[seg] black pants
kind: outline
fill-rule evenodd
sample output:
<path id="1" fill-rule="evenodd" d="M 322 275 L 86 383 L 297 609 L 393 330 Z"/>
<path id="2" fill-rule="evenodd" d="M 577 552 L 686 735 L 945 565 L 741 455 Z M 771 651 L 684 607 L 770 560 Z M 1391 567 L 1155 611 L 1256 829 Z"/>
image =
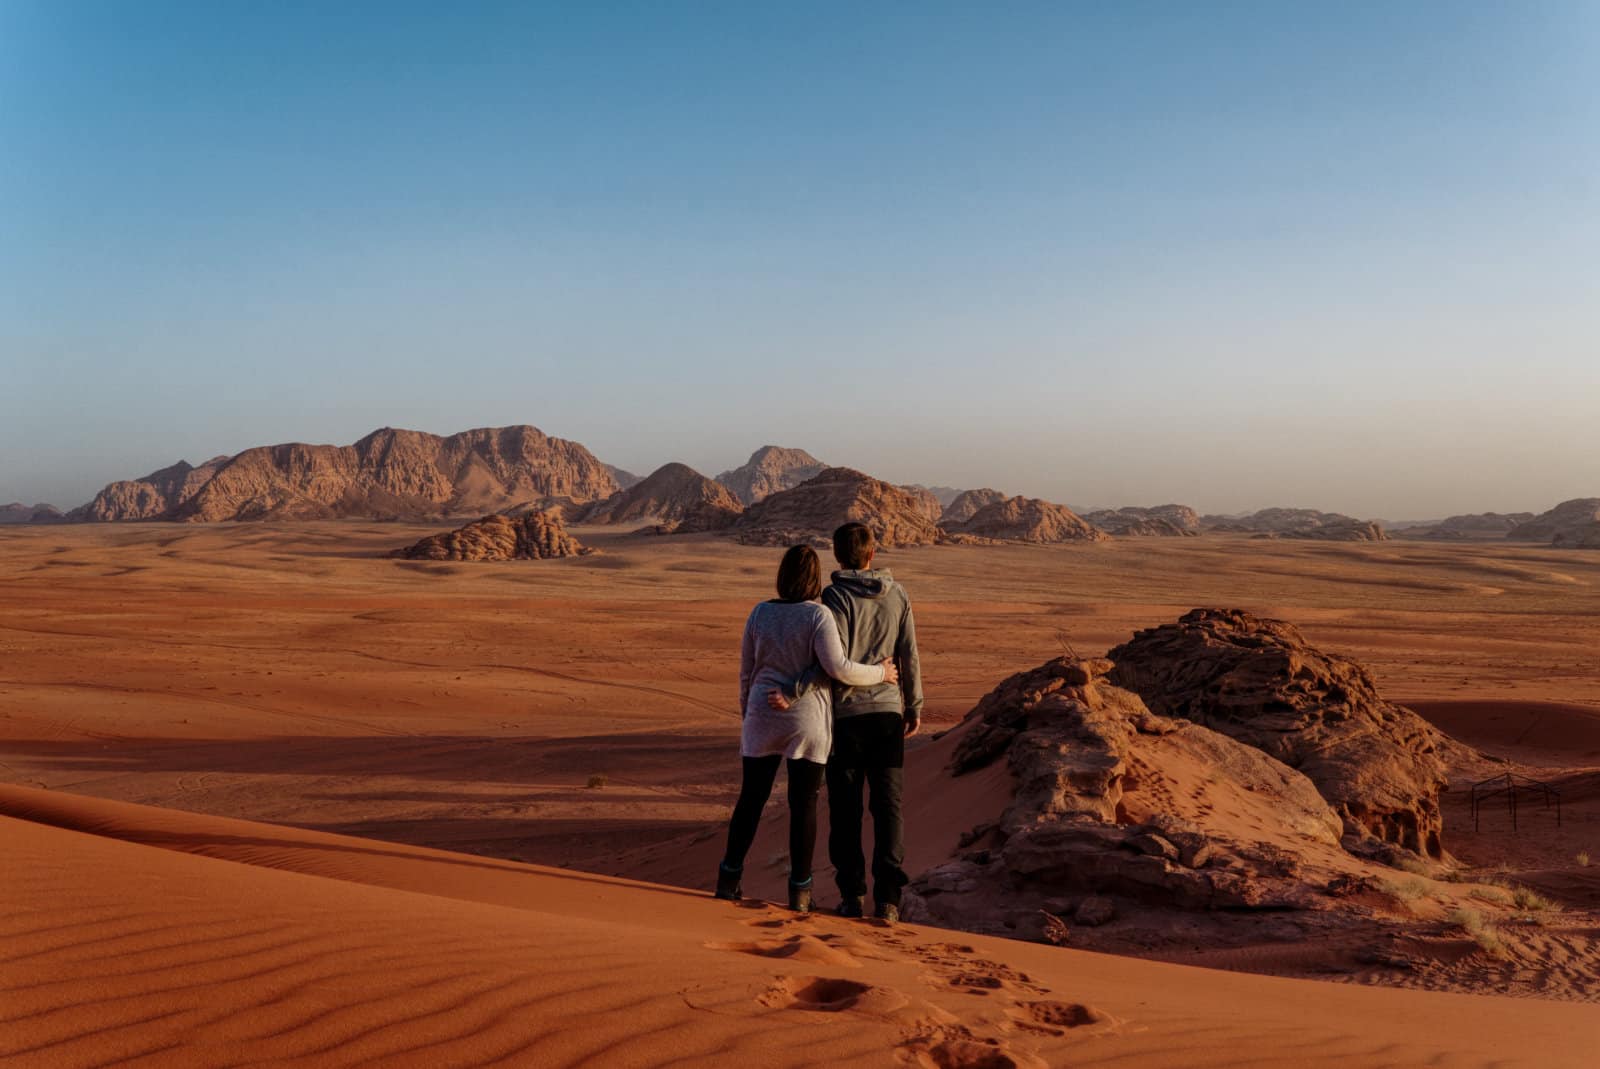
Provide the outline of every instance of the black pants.
<path id="1" fill-rule="evenodd" d="M 826 769 L 830 816 L 829 857 L 836 870 L 837 885 L 843 898 L 860 898 L 866 895 L 866 861 L 863 851 L 863 788 L 868 792 L 867 808 L 873 819 L 872 877 L 874 902 L 898 906 L 908 878 L 904 870 L 903 782 L 904 722 L 897 714 L 869 714 L 835 721 L 834 748 Z"/>
<path id="2" fill-rule="evenodd" d="M 824 764 L 800 759 L 788 759 L 787 795 L 790 817 L 789 839 L 790 881 L 803 884 L 811 878 L 817 828 L 817 802 L 824 774 Z M 744 757 L 741 791 L 730 821 L 726 854 L 722 865 L 730 871 L 741 870 L 756 833 L 763 810 L 769 798 L 782 757 L 777 755 L 756 758 Z"/>

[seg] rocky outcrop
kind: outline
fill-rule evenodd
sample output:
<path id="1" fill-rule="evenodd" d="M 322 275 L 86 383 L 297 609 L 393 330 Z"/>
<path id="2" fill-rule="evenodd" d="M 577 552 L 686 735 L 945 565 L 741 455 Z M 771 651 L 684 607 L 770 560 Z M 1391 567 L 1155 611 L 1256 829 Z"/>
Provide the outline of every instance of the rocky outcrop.
<path id="1" fill-rule="evenodd" d="M 1007 496 L 1001 491 L 990 488 L 981 488 L 963 491 L 948 504 L 941 515 L 940 522 L 942 526 L 953 529 L 969 520 L 981 509 L 988 505 L 1007 500 Z"/>
<path id="2" fill-rule="evenodd" d="M 924 486 L 920 484 L 910 484 L 906 489 L 919 490 L 924 490 L 933 495 L 939 503 L 942 510 L 948 507 L 963 491 L 957 488 L 945 486 Z"/>
<path id="3" fill-rule="evenodd" d="M 1559 548 L 1590 549 L 1600 549 L 1600 522 L 1593 522 L 1586 525 L 1568 528 L 1558 532 L 1552 540 L 1552 546 Z"/>
<path id="4" fill-rule="evenodd" d="M 1147 508 L 1135 507 L 1095 510 L 1083 515 L 1086 520 L 1113 536 L 1141 536 L 1182 537 L 1200 534 L 1201 524 L 1199 515 L 1191 507 L 1175 504 L 1166 504 Z"/>
<path id="5" fill-rule="evenodd" d="M 1348 523 L 1330 523 L 1322 526 L 1254 534 L 1255 539 L 1277 539 L 1357 542 L 1389 540 L 1389 536 L 1380 524 L 1374 521 L 1352 521 Z"/>
<path id="6" fill-rule="evenodd" d="M 964 835 L 962 853 L 913 880 L 908 917 L 969 930 L 1022 933 L 1045 912 L 1071 924 L 1075 945 L 1079 928 L 1098 928 L 1132 907 L 1226 912 L 1215 923 L 1240 925 L 1241 911 L 1339 908 L 1323 889 L 1360 865 L 1340 848 L 1341 821 L 1307 777 L 1252 747 L 1196 723 L 1153 715 L 1136 695 L 1106 680 L 1111 661 L 1060 658 L 1011 677 L 985 696 L 964 720 L 950 765 L 952 775 L 969 775 L 1003 759 L 1014 785 L 1010 803 L 999 816 Z"/>
<path id="7" fill-rule="evenodd" d="M 231 458 L 224 456 L 215 457 L 196 467 L 183 460 L 138 479 L 114 482 L 105 487 L 90 503 L 73 511 L 71 518 L 94 521 L 171 519 L 179 509 L 188 503 Z"/>
<path id="8" fill-rule="evenodd" d="M 30 506 L 17 502 L 0 505 L 0 525 L 35 524 L 43 524 L 64 522 L 65 515 L 51 504 L 41 503 Z"/>
<path id="9" fill-rule="evenodd" d="M 605 464 L 604 466 L 620 489 L 626 490 L 642 481 L 643 477 L 634 473 L 610 464 Z"/>
<path id="10" fill-rule="evenodd" d="M 1195 609 L 1175 623 L 1141 631 L 1107 654 L 1116 665 L 1110 677 L 1116 684 L 1138 694 L 1153 712 L 1202 724 L 1259 749 L 1306 776 L 1341 817 L 1347 846 L 1359 850 L 1369 838 L 1435 857 L 1442 856 L 1439 794 L 1446 785 L 1443 736 L 1415 713 L 1382 699 L 1370 674 L 1357 662 L 1313 648 L 1292 625 L 1236 610 Z"/>
<path id="11" fill-rule="evenodd" d="M 794 488 L 823 472 L 828 466 L 804 450 L 767 445 L 755 451 L 744 465 L 721 473 L 715 480 L 729 488 L 742 503 L 747 506 L 763 500 L 772 494 Z"/>
<path id="12" fill-rule="evenodd" d="M 737 520 L 744 509 L 728 488 L 679 463 L 668 463 L 634 485 L 589 508 L 582 513 L 582 522 L 598 524 L 636 524 L 654 522 L 669 526 L 678 533 L 725 530 Z"/>
<path id="13" fill-rule="evenodd" d="M 563 498 L 585 503 L 614 494 L 618 487 L 608 470 L 580 444 L 546 436 L 531 426 L 471 430 L 447 437 L 387 427 L 343 448 L 294 443 L 250 449 L 231 458 L 217 458 L 195 469 L 183 462 L 134 482 L 111 484 L 84 509 L 81 518 L 97 520 L 155 519 L 197 521 L 342 518 L 419 519 L 488 512 L 521 502 Z"/>
<path id="14" fill-rule="evenodd" d="M 1309 531 L 1324 527 L 1349 527 L 1363 523 L 1351 516 L 1312 509 L 1274 507 L 1239 516 L 1206 515 L 1200 518 L 1201 526 L 1221 532 L 1264 533 L 1287 534 Z"/>
<path id="15" fill-rule="evenodd" d="M 1589 525 L 1600 521 L 1600 498 L 1580 498 L 1566 501 L 1524 523 L 1517 525 L 1507 532 L 1506 537 L 1512 540 L 1553 543 L 1558 536 L 1570 536 L 1581 529 L 1586 529 Z"/>
<path id="16" fill-rule="evenodd" d="M 559 516 L 544 512 L 530 512 L 518 518 L 492 515 L 453 531 L 425 538 L 410 546 L 394 551 L 390 556 L 414 560 L 453 561 L 494 561 L 559 558 L 584 554 L 590 552 L 567 532 Z"/>
<path id="17" fill-rule="evenodd" d="M 828 468 L 795 488 L 772 494 L 747 509 L 734 528 L 739 541 L 749 544 L 777 546 L 804 543 L 827 545 L 835 528 L 847 522 L 861 522 L 873 530 L 881 546 L 902 546 L 934 543 L 940 532 L 916 498 L 901 488 L 849 468 Z"/>
<path id="18" fill-rule="evenodd" d="M 1535 515 L 1531 513 L 1503 514 L 1491 512 L 1487 513 L 1455 515 L 1433 524 L 1425 524 L 1406 529 L 1406 537 L 1419 537 L 1440 540 L 1461 540 L 1474 537 L 1493 536 L 1502 537 L 1514 529 L 1533 520 Z"/>
<path id="19" fill-rule="evenodd" d="M 991 503 L 981 508 L 963 523 L 948 525 L 944 528 L 949 534 L 959 536 L 974 536 L 981 539 L 1035 543 L 1093 542 L 1107 540 L 1107 535 L 1065 507 L 1041 500 L 1018 496 Z"/>
<path id="20" fill-rule="evenodd" d="M 901 485 L 900 489 L 906 492 L 916 503 L 922 514 L 937 526 L 945 509 L 935 494 L 925 488 L 915 485 Z"/>

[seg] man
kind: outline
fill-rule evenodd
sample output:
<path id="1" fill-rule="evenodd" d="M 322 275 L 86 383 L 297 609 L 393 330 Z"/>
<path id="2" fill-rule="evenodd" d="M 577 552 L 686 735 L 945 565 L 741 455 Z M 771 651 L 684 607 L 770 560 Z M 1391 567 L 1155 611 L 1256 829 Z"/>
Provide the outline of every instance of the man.
<path id="1" fill-rule="evenodd" d="M 832 611 L 848 658 L 861 663 L 875 663 L 891 656 L 899 671 L 899 683 L 864 687 L 832 685 L 833 746 L 825 772 L 830 816 L 829 852 L 841 896 L 840 916 L 863 917 L 867 882 L 867 867 L 862 845 L 864 788 L 873 822 L 872 888 L 876 917 L 892 923 L 898 920 L 902 889 L 906 883 L 902 803 L 904 741 L 918 732 L 923 701 L 914 620 L 907 594 L 886 569 L 873 569 L 876 545 L 871 529 L 852 521 L 833 533 L 834 555 L 840 567 L 821 596 L 823 604 Z M 809 673 L 797 683 L 801 691 L 825 681 L 821 673 Z M 788 698 L 774 690 L 768 700 L 776 708 L 785 708 Z"/>

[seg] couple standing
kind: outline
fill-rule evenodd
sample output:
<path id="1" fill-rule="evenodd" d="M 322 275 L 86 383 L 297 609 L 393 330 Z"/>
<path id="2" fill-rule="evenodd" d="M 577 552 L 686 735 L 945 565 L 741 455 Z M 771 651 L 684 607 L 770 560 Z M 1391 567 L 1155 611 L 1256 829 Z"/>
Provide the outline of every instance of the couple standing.
<path id="1" fill-rule="evenodd" d="M 726 855 L 719 868 L 716 897 L 738 900 L 743 866 L 781 762 L 787 759 L 790 820 L 789 908 L 810 911 L 818 792 L 826 778 L 830 811 L 829 858 L 836 870 L 841 916 L 862 917 L 868 878 L 862 844 L 863 788 L 868 788 L 874 835 L 872 870 L 875 916 L 892 922 L 898 919 L 902 888 L 906 883 L 901 805 L 904 741 L 918 730 L 923 701 L 913 619 L 908 597 L 887 570 L 874 570 L 875 540 L 870 528 L 849 522 L 834 532 L 832 549 L 840 567 L 824 591 L 818 555 L 808 546 L 791 546 L 779 564 L 776 599 L 757 604 L 745 624 L 741 662 L 742 786 L 730 823 Z"/>

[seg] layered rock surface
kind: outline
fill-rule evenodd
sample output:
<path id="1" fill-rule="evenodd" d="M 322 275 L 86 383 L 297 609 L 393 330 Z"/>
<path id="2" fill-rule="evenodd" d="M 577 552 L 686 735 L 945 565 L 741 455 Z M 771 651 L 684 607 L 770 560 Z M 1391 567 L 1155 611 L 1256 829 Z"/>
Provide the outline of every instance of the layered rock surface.
<path id="1" fill-rule="evenodd" d="M 847 522 L 860 522 L 871 528 L 882 546 L 902 546 L 934 543 L 939 537 L 939 529 L 925 513 L 923 503 L 905 490 L 850 468 L 829 468 L 792 489 L 771 494 L 747 509 L 734 528 L 741 543 L 777 546 L 804 543 L 827 545 L 835 528 Z"/>
<path id="2" fill-rule="evenodd" d="M 729 488 L 744 505 L 754 504 L 775 493 L 794 488 L 823 472 L 828 466 L 804 450 L 768 445 L 755 451 L 744 465 L 721 473 L 715 480 Z"/>
<path id="3" fill-rule="evenodd" d="M 1060 940 L 1060 927 L 1094 928 L 1139 909 L 1222 911 L 1210 924 L 1247 928 L 1237 911 L 1341 908 L 1328 889 L 1356 876 L 1361 864 L 1340 848 L 1341 820 L 1306 777 L 1261 751 L 1201 725 L 1151 714 L 1138 696 L 1107 681 L 1110 661 L 1060 658 L 1009 678 L 983 698 L 963 722 L 949 770 L 958 777 L 1005 760 L 1015 786 L 1011 802 L 997 819 L 974 828 L 964 839 L 963 853 L 915 879 L 908 916 L 977 931 L 1001 931 Z M 1132 938 L 1156 945 L 1164 936 L 1148 930 Z M 1156 919 L 1156 929 L 1172 930 L 1169 919 Z"/>
<path id="4" fill-rule="evenodd" d="M 410 546 L 394 551 L 390 556 L 415 560 L 454 561 L 494 561 L 561 558 L 584 554 L 589 551 L 567 532 L 559 516 L 552 512 L 530 512 L 517 518 L 500 515 L 490 515 L 456 530 L 425 538 Z"/>
<path id="5" fill-rule="evenodd" d="M 1313 648 L 1293 625 L 1235 610 L 1195 609 L 1175 623 L 1137 632 L 1133 639 L 1107 653 L 1116 665 L 1109 678 L 1141 697 L 1152 712 L 1200 723 L 1256 748 L 1306 775 L 1342 819 L 1346 845 L 1359 850 L 1369 838 L 1435 857 L 1442 856 L 1439 794 L 1445 787 L 1444 736 L 1415 713 L 1382 699 L 1368 670 L 1352 660 Z"/>
<path id="6" fill-rule="evenodd" d="M 1108 536 L 1066 507 L 1042 500 L 1018 496 L 986 504 L 961 524 L 946 524 L 944 530 L 954 536 L 972 536 L 982 539 L 1036 543 L 1092 542 L 1106 540 Z"/>
<path id="7" fill-rule="evenodd" d="M 582 523 L 621 524 L 657 521 L 680 533 L 715 531 L 729 528 L 743 511 L 742 505 L 728 488 L 680 463 L 668 463 L 632 486 L 584 510 L 581 515 Z"/>
<path id="8" fill-rule="evenodd" d="M 584 503 L 614 494 L 618 487 L 609 470 L 580 444 L 547 436 L 531 426 L 471 430 L 446 437 L 385 427 L 346 447 L 292 443 L 251 449 L 230 458 L 218 457 L 197 468 L 182 462 L 137 481 L 110 484 L 77 518 L 107 521 L 141 519 L 204 521 L 337 518 L 416 519 L 484 512 L 531 500 L 565 498 Z"/>

